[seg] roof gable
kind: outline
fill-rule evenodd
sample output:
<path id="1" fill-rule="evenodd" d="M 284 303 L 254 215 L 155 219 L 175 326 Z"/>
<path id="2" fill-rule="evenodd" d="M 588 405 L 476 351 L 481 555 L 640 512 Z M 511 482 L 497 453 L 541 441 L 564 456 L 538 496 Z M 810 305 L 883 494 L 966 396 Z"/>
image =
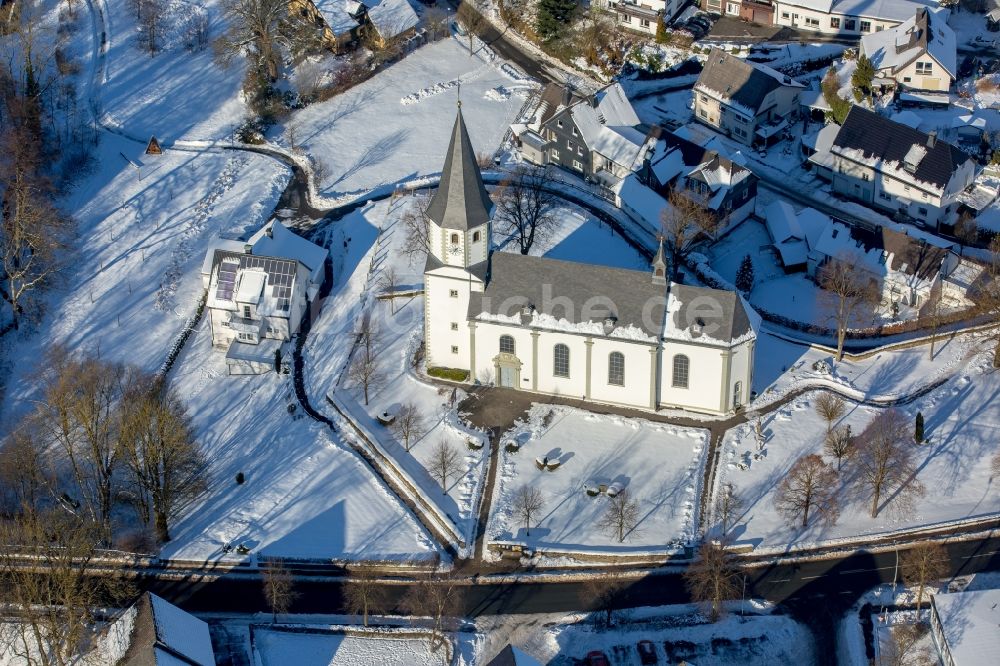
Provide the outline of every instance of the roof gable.
<path id="1" fill-rule="evenodd" d="M 783 87 L 803 88 L 804 86 L 785 75 L 765 65 L 748 62 L 714 48 L 709 55 L 695 87 L 709 91 L 719 96 L 728 104 L 743 107 L 743 111 L 756 115 L 768 94 Z"/>

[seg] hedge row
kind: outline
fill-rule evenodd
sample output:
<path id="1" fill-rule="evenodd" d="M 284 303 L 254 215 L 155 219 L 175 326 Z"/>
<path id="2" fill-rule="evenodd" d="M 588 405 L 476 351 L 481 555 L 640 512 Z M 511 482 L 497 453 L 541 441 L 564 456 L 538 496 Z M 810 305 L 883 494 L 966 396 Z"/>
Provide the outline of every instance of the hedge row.
<path id="1" fill-rule="evenodd" d="M 470 371 L 459 369 L 440 367 L 431 367 L 427 369 L 427 375 L 437 378 L 459 382 L 464 382 L 468 380 Z"/>

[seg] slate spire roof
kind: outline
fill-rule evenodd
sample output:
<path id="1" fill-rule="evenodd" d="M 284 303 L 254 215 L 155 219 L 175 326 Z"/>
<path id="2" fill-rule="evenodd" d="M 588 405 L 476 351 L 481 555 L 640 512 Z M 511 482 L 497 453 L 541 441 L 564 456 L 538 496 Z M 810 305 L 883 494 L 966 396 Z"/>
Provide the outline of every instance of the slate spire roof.
<path id="1" fill-rule="evenodd" d="M 489 221 L 493 205 L 485 188 L 472 144 L 459 107 L 442 172 L 440 184 L 426 211 L 426 215 L 439 226 L 443 228 L 464 231 L 485 224 Z"/>

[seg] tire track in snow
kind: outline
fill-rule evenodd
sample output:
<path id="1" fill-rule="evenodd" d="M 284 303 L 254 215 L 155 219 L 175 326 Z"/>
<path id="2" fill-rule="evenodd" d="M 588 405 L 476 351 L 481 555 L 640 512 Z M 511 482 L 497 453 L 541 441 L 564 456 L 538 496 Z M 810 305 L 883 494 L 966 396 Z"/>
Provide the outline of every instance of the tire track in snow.
<path id="1" fill-rule="evenodd" d="M 222 172 L 213 183 L 208 192 L 194 207 L 194 213 L 179 235 L 180 239 L 171 254 L 170 261 L 156 296 L 154 307 L 159 310 L 172 310 L 175 305 L 174 299 L 179 283 L 185 272 L 186 265 L 195 253 L 202 251 L 201 237 L 211 218 L 216 205 L 225 193 L 232 188 L 239 173 L 250 160 L 245 154 L 228 159 Z"/>

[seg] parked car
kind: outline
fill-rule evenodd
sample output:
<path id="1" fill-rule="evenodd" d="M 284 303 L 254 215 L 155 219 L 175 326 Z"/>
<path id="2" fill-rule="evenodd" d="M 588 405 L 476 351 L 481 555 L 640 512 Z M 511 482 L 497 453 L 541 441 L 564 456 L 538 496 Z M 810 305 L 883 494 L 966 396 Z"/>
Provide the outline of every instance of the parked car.
<path id="1" fill-rule="evenodd" d="M 602 652 L 598 650 L 593 650 L 587 654 L 585 662 L 586 666 L 610 666 L 610 663 L 606 655 Z"/>
<path id="2" fill-rule="evenodd" d="M 654 665 L 658 663 L 658 658 L 654 644 L 648 640 L 642 640 L 637 643 L 637 649 L 640 659 L 640 661 L 643 666 Z"/>

